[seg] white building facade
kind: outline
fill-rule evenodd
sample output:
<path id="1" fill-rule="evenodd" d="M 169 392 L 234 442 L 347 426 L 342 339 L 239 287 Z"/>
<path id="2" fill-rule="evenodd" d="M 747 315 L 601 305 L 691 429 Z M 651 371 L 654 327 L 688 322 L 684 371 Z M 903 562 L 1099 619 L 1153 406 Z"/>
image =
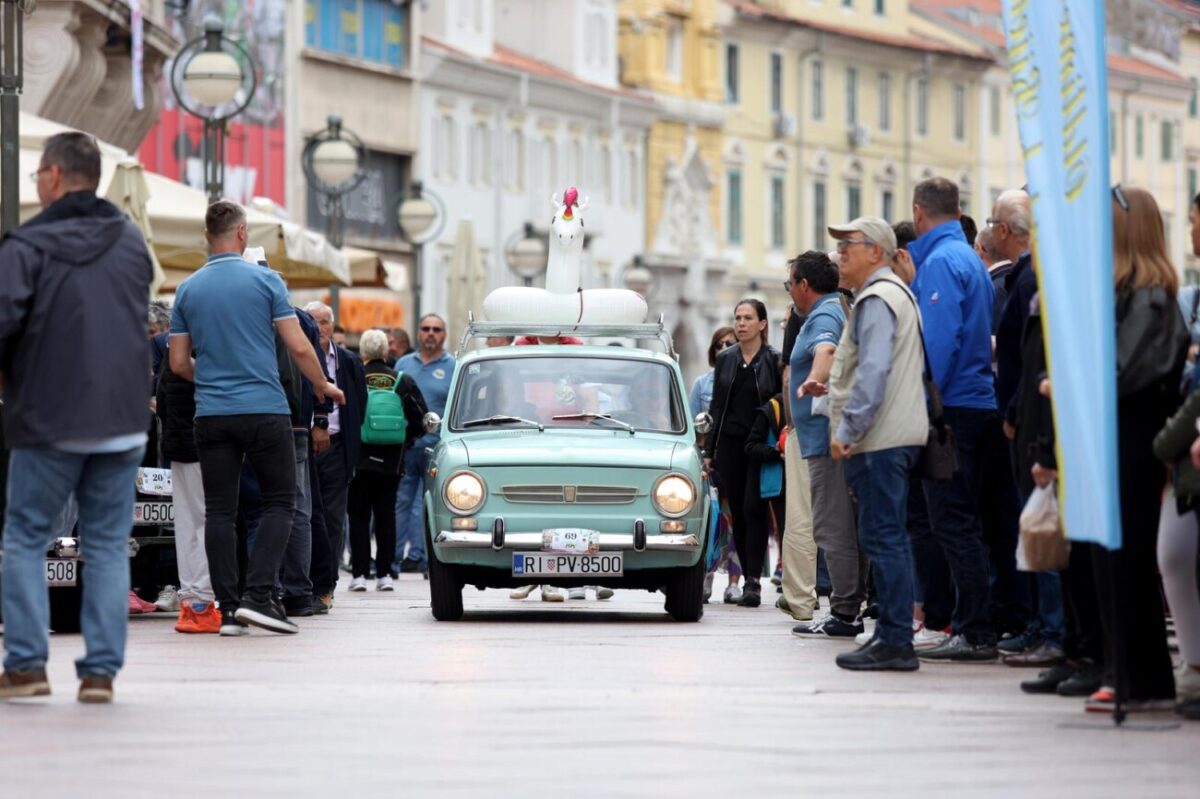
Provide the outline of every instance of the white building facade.
<path id="1" fill-rule="evenodd" d="M 551 196 L 574 185 L 591 203 L 583 213 L 587 235 L 584 271 L 584 288 L 621 286 L 623 272 L 642 251 L 645 241 L 645 150 L 648 129 L 656 115 L 656 106 L 646 95 L 618 86 L 616 0 L 444 0 L 430 4 L 424 16 L 418 104 L 419 142 L 413 175 L 444 204 L 447 218 L 438 238 L 423 246 L 422 312 L 450 313 L 452 341 L 461 328 L 464 306 L 478 312 L 479 302 L 491 289 L 523 282 L 507 265 L 506 252 L 531 224 L 537 236 L 547 236 L 552 213 Z M 464 283 L 455 243 L 466 234 L 473 240 L 478 255 L 475 276 Z M 455 295 L 466 288 L 471 301 Z M 532 281 L 542 286 L 544 274 Z"/>

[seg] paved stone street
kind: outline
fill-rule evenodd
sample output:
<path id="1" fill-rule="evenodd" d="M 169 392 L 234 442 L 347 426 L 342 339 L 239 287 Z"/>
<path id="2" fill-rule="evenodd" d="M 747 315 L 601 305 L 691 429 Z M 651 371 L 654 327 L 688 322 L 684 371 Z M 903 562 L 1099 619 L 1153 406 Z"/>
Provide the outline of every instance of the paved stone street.
<path id="1" fill-rule="evenodd" d="M 55 636 L 50 673 L 54 696 L 0 705 L 2 797 L 133 797 L 460 796 L 913 796 L 928 788 L 936 795 L 1014 797 L 1195 797 L 1200 783 L 1200 723 L 1161 733 L 1068 728 L 1064 724 L 1087 721 L 1079 700 L 1022 696 L 1015 684 L 1029 672 L 998 666 L 925 666 L 915 675 L 860 675 L 838 670 L 832 657 L 848 643 L 797 640 L 780 612 L 711 605 L 700 624 L 674 624 L 661 610 L 661 595 L 625 592 L 606 602 L 511 602 L 504 591 L 468 592 L 465 621 L 438 625 L 428 613 L 425 582 L 404 575 L 395 594 L 339 592 L 333 615 L 301 620 L 302 634 L 288 638 L 257 632 L 240 640 L 176 635 L 167 614 L 132 618 L 128 660 L 113 707 L 76 704 L 72 659 L 82 650 L 79 636 Z"/>

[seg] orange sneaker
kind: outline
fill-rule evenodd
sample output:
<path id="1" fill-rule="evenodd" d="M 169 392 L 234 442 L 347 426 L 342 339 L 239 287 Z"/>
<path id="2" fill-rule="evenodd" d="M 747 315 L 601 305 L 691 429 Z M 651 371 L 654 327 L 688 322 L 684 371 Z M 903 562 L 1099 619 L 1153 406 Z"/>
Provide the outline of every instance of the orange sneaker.
<path id="1" fill-rule="evenodd" d="M 215 634 L 219 632 L 221 621 L 220 613 L 212 603 L 204 604 L 201 610 L 196 610 L 192 603 L 186 603 L 181 607 L 179 620 L 175 626 L 176 632 L 192 634 Z"/>

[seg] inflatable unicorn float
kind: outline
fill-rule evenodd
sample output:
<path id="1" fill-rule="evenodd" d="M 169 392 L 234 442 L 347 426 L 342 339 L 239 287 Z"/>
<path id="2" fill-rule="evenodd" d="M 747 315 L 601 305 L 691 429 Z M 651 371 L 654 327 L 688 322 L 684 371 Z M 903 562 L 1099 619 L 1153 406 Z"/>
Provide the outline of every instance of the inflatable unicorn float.
<path id="1" fill-rule="evenodd" d="M 582 289 L 584 226 L 581 214 L 588 206 L 587 197 L 580 203 L 577 189 L 569 186 L 560 201 L 556 192 L 550 200 L 555 211 L 550 230 L 545 289 L 530 287 L 505 287 L 494 290 L 483 300 L 483 314 L 489 321 L 563 325 L 560 335 L 569 334 L 575 325 L 594 323 L 644 323 L 648 310 L 647 304 L 641 295 L 628 289 Z"/>

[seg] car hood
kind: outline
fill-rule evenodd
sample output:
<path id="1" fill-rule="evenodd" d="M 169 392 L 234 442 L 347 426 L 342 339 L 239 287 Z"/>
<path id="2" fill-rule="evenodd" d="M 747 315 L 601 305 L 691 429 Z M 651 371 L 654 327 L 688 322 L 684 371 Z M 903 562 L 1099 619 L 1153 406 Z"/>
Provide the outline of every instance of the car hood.
<path id="1" fill-rule="evenodd" d="M 676 450 L 684 446 L 677 440 L 660 438 L 643 433 L 633 436 L 624 433 L 609 435 L 581 435 L 577 433 L 567 435 L 531 430 L 471 436 L 458 442 L 466 451 L 471 468 L 501 466 L 548 466 L 552 465 L 638 468 L 666 470 L 672 468 L 672 463 L 684 461 L 676 455 Z"/>

